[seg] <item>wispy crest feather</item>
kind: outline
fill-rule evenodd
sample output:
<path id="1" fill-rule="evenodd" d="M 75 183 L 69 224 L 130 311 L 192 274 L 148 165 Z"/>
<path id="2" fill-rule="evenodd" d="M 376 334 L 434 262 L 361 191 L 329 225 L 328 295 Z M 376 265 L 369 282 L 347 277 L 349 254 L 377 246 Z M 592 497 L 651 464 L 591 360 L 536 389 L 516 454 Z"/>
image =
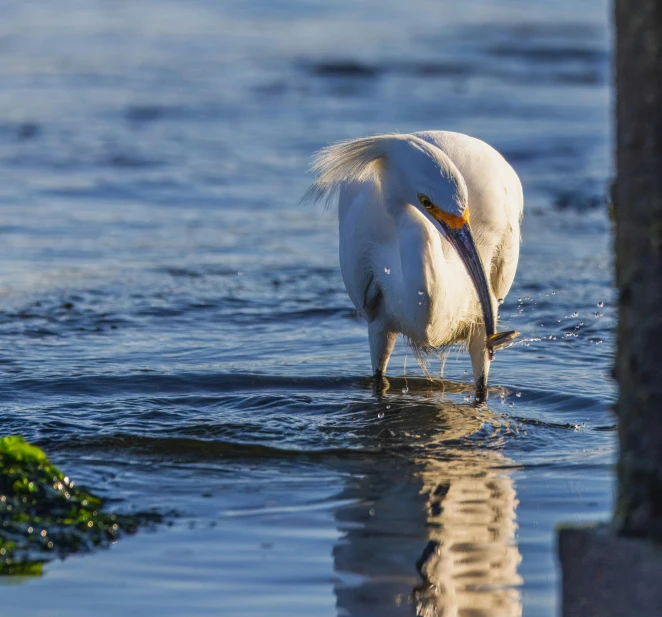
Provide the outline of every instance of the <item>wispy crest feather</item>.
<path id="1" fill-rule="evenodd" d="M 389 134 L 342 141 L 324 148 L 316 154 L 311 170 L 318 176 L 300 201 L 312 203 L 323 202 L 327 207 L 332 203 L 342 183 L 365 180 L 373 171 L 373 164 L 386 158 L 389 140 L 403 139 L 407 136 L 397 134 Z"/>

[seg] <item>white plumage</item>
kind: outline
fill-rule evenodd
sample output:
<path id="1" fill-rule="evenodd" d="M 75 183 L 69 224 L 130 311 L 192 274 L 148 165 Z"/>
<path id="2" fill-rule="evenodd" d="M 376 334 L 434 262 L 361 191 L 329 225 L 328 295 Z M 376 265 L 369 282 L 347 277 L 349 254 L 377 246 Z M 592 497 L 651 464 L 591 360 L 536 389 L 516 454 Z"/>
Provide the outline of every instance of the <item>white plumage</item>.
<path id="1" fill-rule="evenodd" d="M 484 397 L 492 354 L 489 340 L 495 339 L 496 301 L 505 298 L 513 282 L 518 261 L 523 200 L 521 184 L 514 170 L 497 151 L 482 141 L 462 134 L 442 130 L 408 134 L 383 135 L 341 142 L 318 152 L 313 168 L 318 177 L 305 197 L 313 201 L 339 199 L 340 267 L 349 296 L 368 324 L 373 373 L 380 378 L 387 366 L 398 332 L 406 336 L 417 351 L 428 352 L 462 341 L 468 345 L 478 396 Z"/>

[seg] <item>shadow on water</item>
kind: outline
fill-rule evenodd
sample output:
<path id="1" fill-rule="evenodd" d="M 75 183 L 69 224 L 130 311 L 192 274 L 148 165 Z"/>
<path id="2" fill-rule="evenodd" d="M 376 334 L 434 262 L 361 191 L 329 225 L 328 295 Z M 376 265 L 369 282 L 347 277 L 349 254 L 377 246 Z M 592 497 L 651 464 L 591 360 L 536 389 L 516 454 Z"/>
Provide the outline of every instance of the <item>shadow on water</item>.
<path id="1" fill-rule="evenodd" d="M 517 466 L 499 451 L 499 444 L 511 428 L 502 417 L 484 408 L 478 409 L 431 397 L 405 409 L 397 404 L 403 398 L 395 396 L 384 426 L 373 438 L 378 441 L 386 430 L 393 435 L 412 435 L 418 440 L 407 455 L 397 449 L 376 461 L 370 472 L 351 475 L 338 501 L 343 504 L 334 514 L 342 538 L 333 549 L 334 568 L 341 580 L 335 587 L 339 614 L 361 617 L 373 615 L 460 615 L 510 617 L 522 614 L 519 586 L 523 583 L 517 569 L 522 559 L 516 543 L 516 510 L 518 502 L 511 473 Z M 387 397 L 376 404 L 386 404 Z"/>
<path id="2" fill-rule="evenodd" d="M 517 497 L 513 481 L 505 467 L 510 462 L 498 453 L 475 453 L 454 449 L 449 451 L 445 460 L 427 460 L 398 482 L 388 475 L 368 475 L 351 481 L 341 497 L 358 501 L 337 511 L 336 520 L 344 538 L 333 548 L 334 566 L 342 581 L 335 589 L 338 607 L 353 617 L 410 614 L 414 606 L 417 615 L 521 616 L 520 586 L 523 581 L 517 571 L 521 556 L 515 541 Z M 401 468 L 390 473 L 403 476 L 407 473 Z"/>

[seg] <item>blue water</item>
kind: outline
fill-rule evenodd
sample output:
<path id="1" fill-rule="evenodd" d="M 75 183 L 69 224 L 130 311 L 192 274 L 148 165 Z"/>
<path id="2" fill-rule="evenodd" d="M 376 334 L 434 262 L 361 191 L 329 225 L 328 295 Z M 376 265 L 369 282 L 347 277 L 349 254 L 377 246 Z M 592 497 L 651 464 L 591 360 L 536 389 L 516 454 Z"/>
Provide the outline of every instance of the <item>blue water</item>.
<path id="1" fill-rule="evenodd" d="M 610 227 L 606 199 L 610 167 L 609 25 L 607 0 L 539 2 L 473 0 L 469 2 L 279 1 L 37 2 L 3 6 L 0 26 L 0 414 L 4 434 L 20 434 L 40 445 L 67 474 L 112 499 L 117 509 L 152 508 L 171 514 L 169 524 L 122 539 L 109 549 L 49 563 L 41 578 L 2 581 L 3 606 L 14 616 L 398 615 L 549 616 L 556 614 L 559 573 L 555 557 L 555 526 L 562 522 L 602 520 L 610 517 L 615 453 L 614 385 L 610 377 L 615 319 Z M 383 132 L 452 129 L 482 138 L 504 153 L 522 179 L 525 196 L 522 255 L 515 284 L 501 311 L 503 328 L 522 331 L 522 341 L 497 355 L 487 409 L 473 408 L 467 354 L 451 353 L 442 382 L 428 383 L 401 343 L 390 366 L 390 390 L 380 399 L 372 391 L 366 329 L 344 291 L 337 263 L 337 225 L 333 213 L 296 205 L 312 178 L 306 173 L 312 152 L 334 140 Z"/>

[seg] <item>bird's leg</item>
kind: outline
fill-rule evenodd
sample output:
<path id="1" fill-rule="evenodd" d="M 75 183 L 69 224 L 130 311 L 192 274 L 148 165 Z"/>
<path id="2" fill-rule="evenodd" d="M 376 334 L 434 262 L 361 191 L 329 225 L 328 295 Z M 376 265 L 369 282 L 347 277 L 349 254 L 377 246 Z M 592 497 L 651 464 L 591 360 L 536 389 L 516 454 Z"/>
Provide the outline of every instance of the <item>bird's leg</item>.
<path id="1" fill-rule="evenodd" d="M 373 373 L 376 381 L 382 381 L 394 346 L 397 338 L 397 333 L 388 330 L 380 320 L 373 320 L 368 326 L 370 350 Z"/>
<path id="2" fill-rule="evenodd" d="M 474 380 L 476 387 L 476 403 L 483 403 L 487 398 L 487 394 L 488 376 L 491 363 L 490 353 L 485 344 L 486 334 L 485 325 L 479 324 L 471 330 L 468 342 L 468 346 L 471 359 Z"/>

